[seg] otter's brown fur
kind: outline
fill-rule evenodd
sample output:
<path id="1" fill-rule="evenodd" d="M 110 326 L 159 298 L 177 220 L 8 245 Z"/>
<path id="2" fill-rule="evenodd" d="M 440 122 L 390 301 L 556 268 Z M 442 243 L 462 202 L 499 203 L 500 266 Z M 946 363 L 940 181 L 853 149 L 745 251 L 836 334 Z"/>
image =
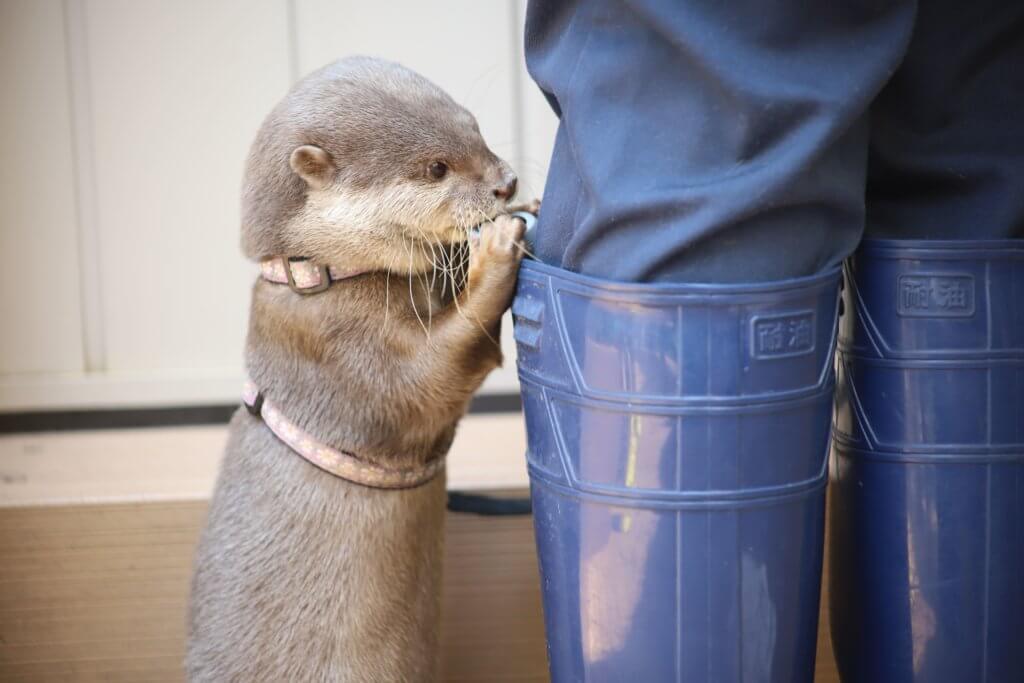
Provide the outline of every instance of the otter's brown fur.
<path id="1" fill-rule="evenodd" d="M 367 271 L 313 296 L 300 296 L 285 286 L 255 282 L 245 360 L 251 378 L 286 416 L 321 442 L 388 466 L 414 466 L 445 455 L 472 393 L 502 358 L 496 344 L 500 317 L 510 302 L 520 255 L 521 223 L 500 213 L 515 184 L 508 166 L 487 149 L 471 116 L 429 81 L 397 65 L 363 57 L 339 61 L 304 79 L 268 117 L 254 143 L 243 191 L 243 249 L 252 259 L 283 253 Z M 197 556 L 190 610 L 187 671 L 194 681 L 432 681 L 437 671 L 441 547 L 446 485 L 442 476 L 421 487 L 398 491 L 370 489 L 332 476 L 308 464 L 275 437 L 259 419 L 240 409 L 232 419 L 224 461 Z M 453 302 L 428 276 L 433 254 L 447 252 L 480 219 L 492 219 L 469 254 L 466 283 Z M 426 170 L 440 159 L 450 171 L 441 180 Z"/>

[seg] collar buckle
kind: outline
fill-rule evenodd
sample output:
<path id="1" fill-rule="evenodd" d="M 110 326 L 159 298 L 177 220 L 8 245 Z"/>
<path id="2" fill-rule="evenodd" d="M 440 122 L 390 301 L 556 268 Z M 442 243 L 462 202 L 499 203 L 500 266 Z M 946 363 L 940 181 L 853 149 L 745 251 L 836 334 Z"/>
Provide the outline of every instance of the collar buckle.
<path id="1" fill-rule="evenodd" d="M 278 258 L 280 258 L 289 288 L 294 292 L 301 295 L 309 295 L 319 293 L 328 289 L 332 283 L 328 267 L 325 265 L 317 265 L 304 259 L 292 259 L 283 255 Z M 303 287 L 297 284 L 295 278 L 292 268 L 292 263 L 301 263 L 306 263 L 315 268 L 320 280 L 317 284 Z"/>
<path id="2" fill-rule="evenodd" d="M 264 401 L 264 396 L 262 392 L 257 391 L 257 392 L 250 402 L 249 397 L 245 396 L 243 399 L 243 403 L 250 415 L 258 418 L 262 418 L 262 409 Z"/>

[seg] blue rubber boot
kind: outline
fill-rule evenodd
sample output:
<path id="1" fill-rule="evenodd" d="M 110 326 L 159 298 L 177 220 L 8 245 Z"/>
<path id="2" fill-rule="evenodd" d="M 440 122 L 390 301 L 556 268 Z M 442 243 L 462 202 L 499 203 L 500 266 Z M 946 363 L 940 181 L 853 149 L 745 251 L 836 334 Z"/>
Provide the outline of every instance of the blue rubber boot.
<path id="1" fill-rule="evenodd" d="M 529 260 L 523 264 L 512 310 L 528 439 L 528 459 L 552 682 L 810 682 L 813 678 L 823 546 L 824 504 L 834 380 L 832 351 L 836 330 L 839 272 L 781 282 L 745 286 L 626 284 L 593 279 Z"/>
<path id="2" fill-rule="evenodd" d="M 830 497 L 830 558 L 831 634 L 843 683 L 1006 683 L 1024 680 L 1024 241 L 948 242 L 867 240 L 847 264 L 846 310 L 839 339 L 839 375 Z"/>

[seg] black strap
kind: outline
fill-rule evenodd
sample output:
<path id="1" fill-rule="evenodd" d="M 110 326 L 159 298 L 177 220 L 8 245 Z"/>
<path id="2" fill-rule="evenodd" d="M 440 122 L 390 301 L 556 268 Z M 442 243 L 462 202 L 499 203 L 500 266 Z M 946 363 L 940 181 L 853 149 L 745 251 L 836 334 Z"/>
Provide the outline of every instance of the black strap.
<path id="1" fill-rule="evenodd" d="M 485 516 L 516 516 L 529 515 L 533 512 L 530 498 L 505 498 L 459 492 L 455 491 L 449 491 L 448 495 L 447 510 L 458 513 L 467 513 Z"/>

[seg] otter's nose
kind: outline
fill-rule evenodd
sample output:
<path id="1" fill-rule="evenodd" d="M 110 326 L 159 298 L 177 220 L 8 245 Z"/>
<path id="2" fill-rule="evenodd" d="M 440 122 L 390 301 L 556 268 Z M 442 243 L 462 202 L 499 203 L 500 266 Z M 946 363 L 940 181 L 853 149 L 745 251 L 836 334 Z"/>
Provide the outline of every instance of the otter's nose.
<path id="1" fill-rule="evenodd" d="M 495 197 L 509 201 L 514 197 L 517 189 L 517 177 L 511 174 L 504 179 L 504 184 L 494 189 L 493 193 Z"/>

